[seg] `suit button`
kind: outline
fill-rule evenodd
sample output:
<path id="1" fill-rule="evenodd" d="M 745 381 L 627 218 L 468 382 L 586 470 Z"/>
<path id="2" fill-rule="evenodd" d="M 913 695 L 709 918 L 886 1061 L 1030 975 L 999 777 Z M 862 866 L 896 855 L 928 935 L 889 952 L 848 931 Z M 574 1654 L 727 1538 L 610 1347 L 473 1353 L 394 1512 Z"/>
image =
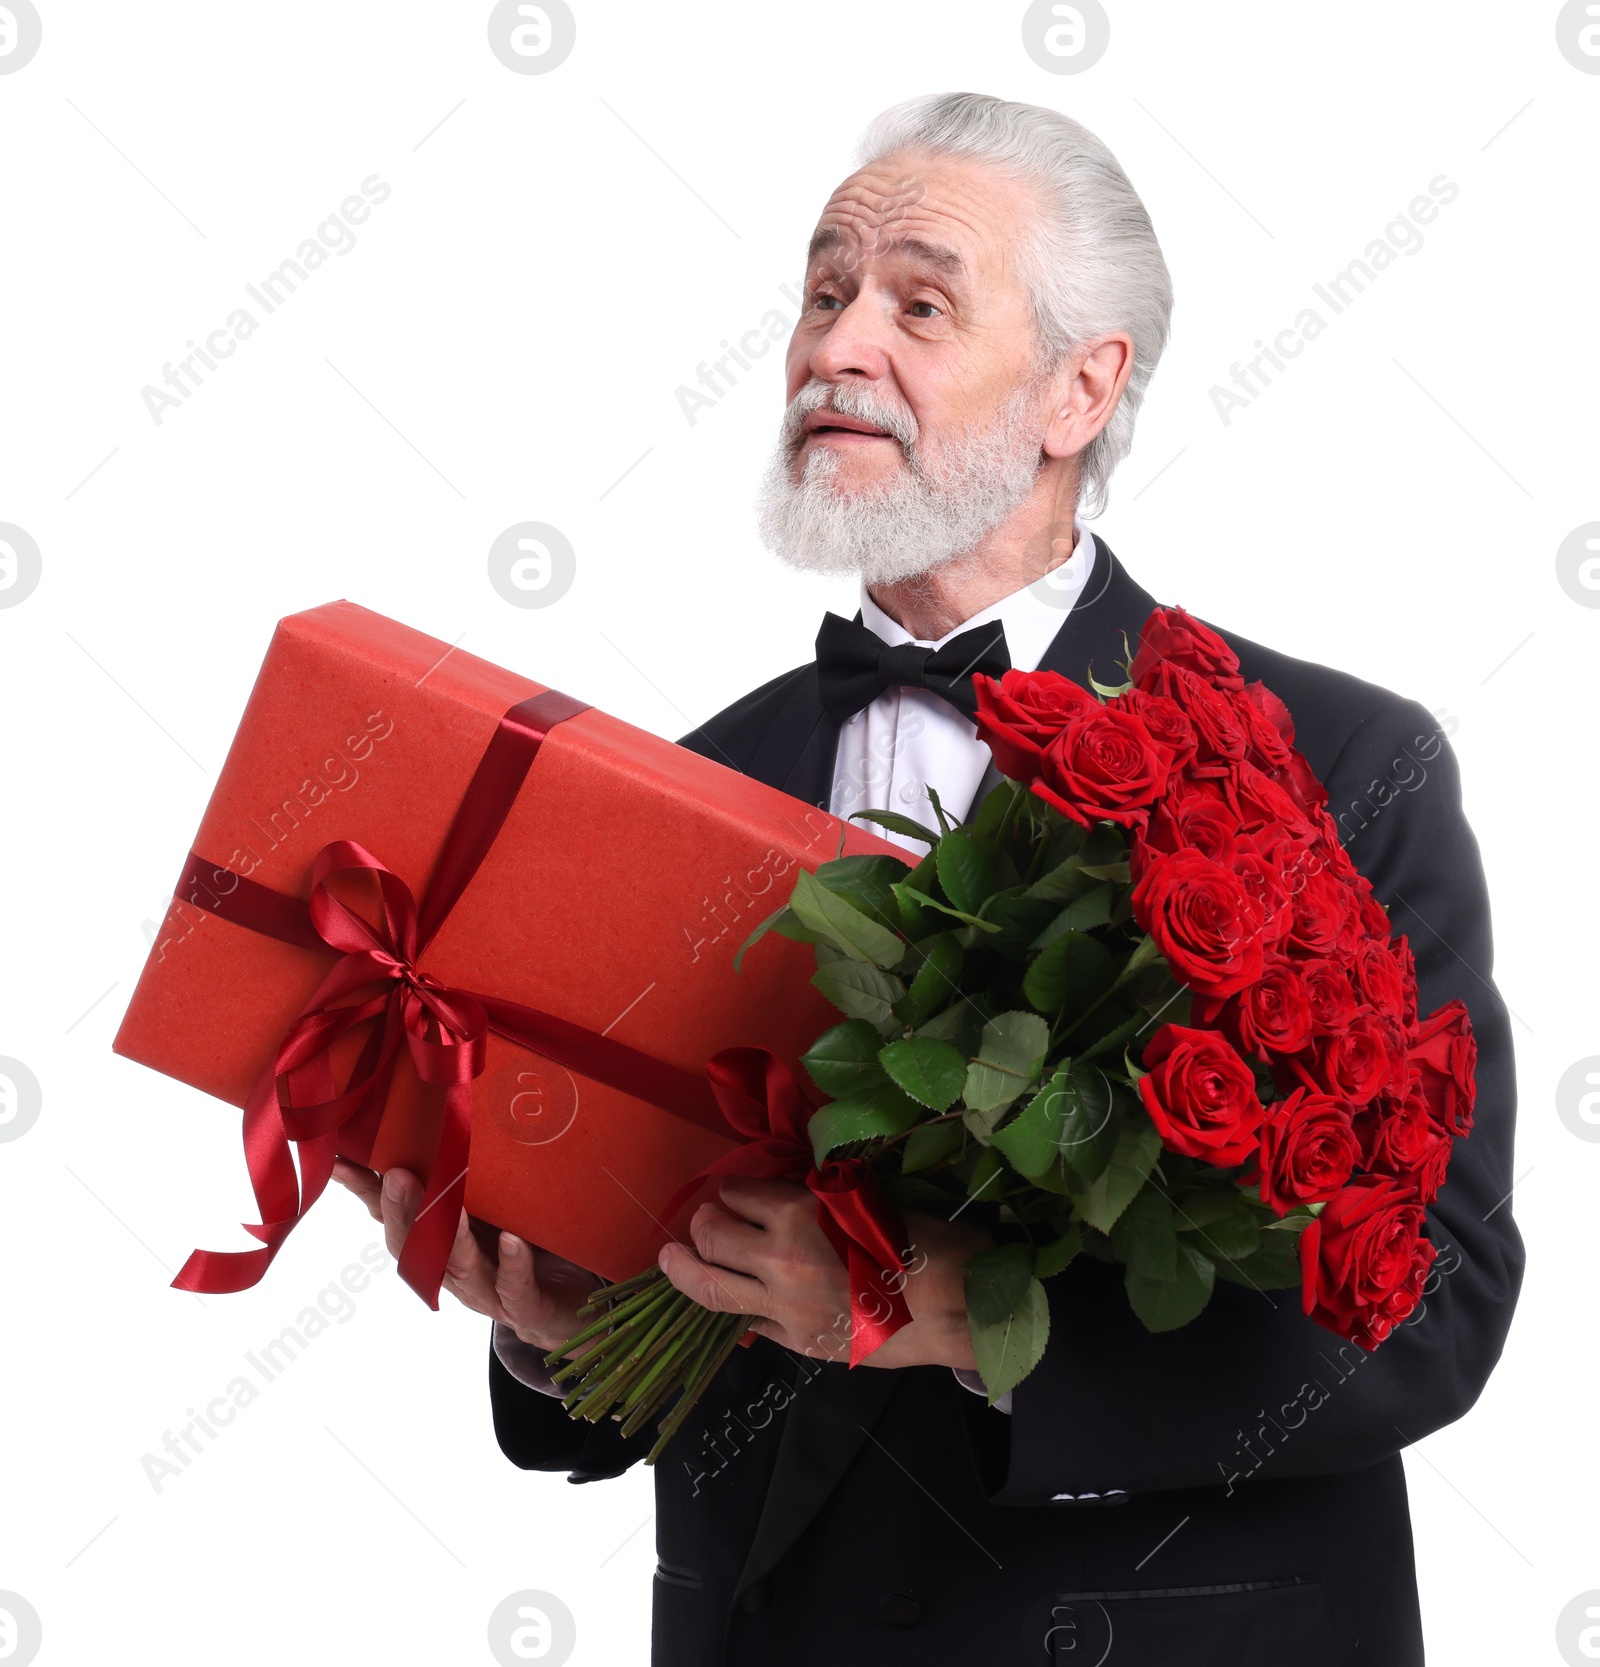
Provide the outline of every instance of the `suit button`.
<path id="1" fill-rule="evenodd" d="M 770 1592 L 765 1584 L 759 1582 L 746 1590 L 738 1600 L 740 1610 L 746 1614 L 758 1614 L 766 1608 L 770 1600 Z"/>
<path id="2" fill-rule="evenodd" d="M 917 1598 L 905 1593 L 891 1593 L 882 1599 L 879 1606 L 882 1617 L 889 1624 L 900 1627 L 910 1627 L 919 1621 L 923 1608 Z"/>

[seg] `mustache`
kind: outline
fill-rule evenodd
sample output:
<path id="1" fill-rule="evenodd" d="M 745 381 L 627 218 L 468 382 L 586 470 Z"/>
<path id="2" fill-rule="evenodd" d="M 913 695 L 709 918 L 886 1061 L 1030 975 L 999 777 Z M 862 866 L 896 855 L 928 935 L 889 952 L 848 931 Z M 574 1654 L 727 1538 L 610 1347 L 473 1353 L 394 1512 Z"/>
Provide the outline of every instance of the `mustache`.
<path id="1" fill-rule="evenodd" d="M 796 395 L 786 410 L 783 425 L 783 441 L 791 459 L 804 441 L 803 423 L 816 411 L 827 410 L 871 424 L 892 436 L 908 451 L 918 439 L 919 426 L 909 406 L 886 399 L 869 388 L 852 384 L 830 384 L 813 378 Z"/>

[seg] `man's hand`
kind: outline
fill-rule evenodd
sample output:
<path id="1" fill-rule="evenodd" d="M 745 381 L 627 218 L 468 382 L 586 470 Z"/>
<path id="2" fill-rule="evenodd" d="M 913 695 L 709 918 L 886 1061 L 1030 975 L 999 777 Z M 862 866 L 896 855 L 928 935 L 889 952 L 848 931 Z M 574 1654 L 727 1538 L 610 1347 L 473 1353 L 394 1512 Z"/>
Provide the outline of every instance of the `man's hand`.
<path id="1" fill-rule="evenodd" d="M 721 1204 L 703 1203 L 689 1224 L 694 1249 L 675 1243 L 662 1248 L 660 1264 L 673 1285 L 710 1310 L 756 1315 L 755 1331 L 785 1347 L 814 1358 L 848 1359 L 850 1330 L 848 1273 L 817 1222 L 815 1199 L 806 1187 L 781 1180 L 731 1179 L 721 1185 Z M 981 1229 L 910 1211 L 905 1217 L 912 1255 L 903 1291 L 913 1319 L 863 1362 L 886 1369 L 929 1364 L 975 1370 L 969 1335 L 961 1270 L 967 1258 L 993 1241 Z"/>
<path id="2" fill-rule="evenodd" d="M 535 1248 L 509 1232 L 499 1233 L 497 1263 L 480 1248 L 463 1210 L 442 1285 L 464 1305 L 512 1328 L 520 1340 L 549 1353 L 586 1324 L 577 1311 L 601 1280 L 567 1260 Z M 383 1222 L 388 1250 L 398 1258 L 425 1191 L 418 1177 L 402 1169 L 391 1169 L 381 1178 L 373 1172 L 339 1158 L 335 1163 L 333 1177 L 363 1200 L 374 1219 Z"/>

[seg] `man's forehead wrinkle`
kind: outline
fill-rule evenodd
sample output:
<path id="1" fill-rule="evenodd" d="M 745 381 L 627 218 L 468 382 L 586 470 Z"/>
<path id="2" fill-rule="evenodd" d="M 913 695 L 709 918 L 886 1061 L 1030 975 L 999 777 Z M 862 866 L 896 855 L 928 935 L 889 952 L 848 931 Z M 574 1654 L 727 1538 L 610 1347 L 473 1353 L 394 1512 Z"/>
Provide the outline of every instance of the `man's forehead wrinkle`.
<path id="1" fill-rule="evenodd" d="M 866 245 L 875 255 L 901 251 L 920 256 L 954 274 L 970 265 L 951 245 L 953 230 L 968 234 L 980 250 L 988 243 L 996 244 L 994 258 L 1004 266 L 1004 239 L 989 231 L 950 202 L 941 202 L 936 209 L 923 204 L 890 203 L 889 212 L 880 216 L 837 198 L 828 205 L 808 248 L 808 262 L 845 244 Z"/>

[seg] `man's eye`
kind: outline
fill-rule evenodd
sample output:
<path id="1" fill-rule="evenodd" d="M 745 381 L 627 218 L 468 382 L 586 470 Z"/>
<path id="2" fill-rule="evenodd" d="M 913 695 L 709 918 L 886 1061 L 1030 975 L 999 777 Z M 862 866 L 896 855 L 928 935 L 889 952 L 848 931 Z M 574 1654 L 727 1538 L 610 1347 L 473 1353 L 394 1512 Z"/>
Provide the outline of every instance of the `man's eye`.
<path id="1" fill-rule="evenodd" d="M 826 309 L 841 306 L 839 298 L 829 295 L 818 295 L 813 298 L 813 305 L 819 309 Z"/>
<path id="2" fill-rule="evenodd" d="M 915 315 L 921 318 L 930 318 L 939 314 L 943 311 L 934 303 L 926 301 L 911 302 L 911 309 Z"/>

